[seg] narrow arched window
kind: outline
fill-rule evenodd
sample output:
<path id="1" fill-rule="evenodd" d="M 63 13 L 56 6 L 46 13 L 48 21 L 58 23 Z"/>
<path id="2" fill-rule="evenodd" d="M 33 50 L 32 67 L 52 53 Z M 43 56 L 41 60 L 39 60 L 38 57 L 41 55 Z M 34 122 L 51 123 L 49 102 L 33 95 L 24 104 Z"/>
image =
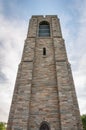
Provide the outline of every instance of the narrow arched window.
<path id="1" fill-rule="evenodd" d="M 40 127 L 40 130 L 50 130 L 48 124 L 46 123 L 42 123 Z"/>
<path id="2" fill-rule="evenodd" d="M 48 22 L 44 21 L 42 21 L 39 25 L 39 37 L 49 37 L 50 35 L 50 26 Z"/>
<path id="3" fill-rule="evenodd" d="M 46 48 L 43 48 L 43 55 L 46 55 Z"/>

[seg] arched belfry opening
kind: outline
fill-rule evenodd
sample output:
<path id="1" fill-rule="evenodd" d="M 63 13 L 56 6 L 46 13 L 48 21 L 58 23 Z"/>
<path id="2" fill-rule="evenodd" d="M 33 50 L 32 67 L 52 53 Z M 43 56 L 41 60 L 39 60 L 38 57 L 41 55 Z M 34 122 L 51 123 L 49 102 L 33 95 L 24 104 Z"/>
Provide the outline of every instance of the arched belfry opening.
<path id="1" fill-rule="evenodd" d="M 42 122 L 40 126 L 39 130 L 50 130 L 49 126 L 47 122 Z"/>
<path id="2" fill-rule="evenodd" d="M 49 37 L 50 35 L 50 25 L 47 21 L 43 21 L 39 23 L 39 37 Z"/>

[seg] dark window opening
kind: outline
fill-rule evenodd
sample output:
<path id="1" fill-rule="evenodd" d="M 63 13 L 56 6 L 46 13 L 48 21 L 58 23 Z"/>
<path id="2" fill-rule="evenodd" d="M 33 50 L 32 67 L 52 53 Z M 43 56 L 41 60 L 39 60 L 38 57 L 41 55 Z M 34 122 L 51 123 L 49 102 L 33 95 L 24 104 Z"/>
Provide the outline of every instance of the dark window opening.
<path id="1" fill-rule="evenodd" d="M 51 36 L 50 35 L 50 26 L 48 22 L 44 21 L 42 21 L 39 25 L 39 37 L 42 37 L 40 36 L 45 37 Z"/>
<path id="2" fill-rule="evenodd" d="M 43 55 L 46 55 L 46 48 L 43 48 Z"/>

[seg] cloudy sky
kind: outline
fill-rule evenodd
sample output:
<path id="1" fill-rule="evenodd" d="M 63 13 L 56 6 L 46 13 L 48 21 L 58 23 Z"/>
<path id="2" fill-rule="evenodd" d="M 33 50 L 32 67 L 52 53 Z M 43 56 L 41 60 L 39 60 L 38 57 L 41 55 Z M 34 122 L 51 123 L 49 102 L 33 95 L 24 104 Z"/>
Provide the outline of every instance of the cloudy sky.
<path id="1" fill-rule="evenodd" d="M 77 94 L 80 110 L 81 114 L 86 114 L 86 0 L 0 0 L 0 121 L 5 121 L 6 123 L 8 119 L 8 115 L 12 98 L 13 91 L 17 72 L 18 66 L 20 62 L 25 39 L 26 37 L 29 21 L 30 17 L 33 15 L 57 15 L 60 19 L 63 36 L 65 40 L 66 47 L 69 61 L 71 64 L 75 86 Z"/>

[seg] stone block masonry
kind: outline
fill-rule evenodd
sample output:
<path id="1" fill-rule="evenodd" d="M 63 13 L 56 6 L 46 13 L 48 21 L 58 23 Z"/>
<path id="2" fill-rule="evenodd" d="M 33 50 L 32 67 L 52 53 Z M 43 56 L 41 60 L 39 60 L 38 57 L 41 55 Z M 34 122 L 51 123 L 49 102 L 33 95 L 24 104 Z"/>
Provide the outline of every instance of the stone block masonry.
<path id="1" fill-rule="evenodd" d="M 44 17 L 42 16 L 33 16 L 30 20 L 29 27 L 26 40 L 25 41 L 24 48 L 22 56 L 17 75 L 13 97 L 10 111 L 9 116 L 7 130 L 83 130 L 82 127 L 77 99 L 75 89 L 70 65 L 68 61 L 65 45 L 61 30 L 59 18 L 55 15 L 48 15 Z"/>

